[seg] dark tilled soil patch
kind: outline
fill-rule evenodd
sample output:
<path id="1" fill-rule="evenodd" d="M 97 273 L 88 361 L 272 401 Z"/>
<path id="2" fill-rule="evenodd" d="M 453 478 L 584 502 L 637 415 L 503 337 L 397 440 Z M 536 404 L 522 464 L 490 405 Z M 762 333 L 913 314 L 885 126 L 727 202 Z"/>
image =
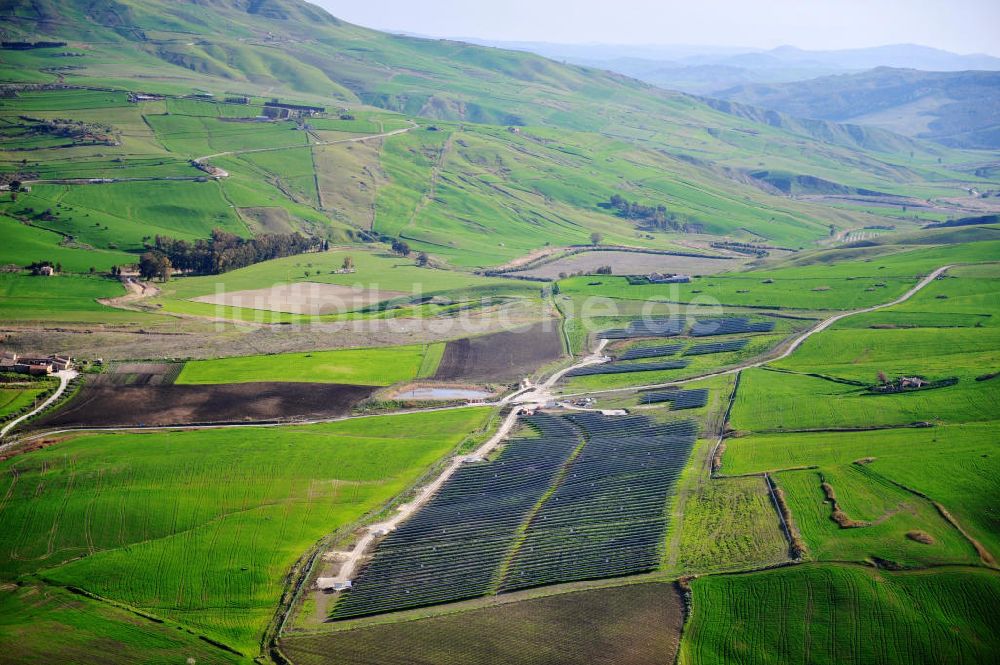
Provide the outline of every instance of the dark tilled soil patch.
<path id="1" fill-rule="evenodd" d="M 544 365 L 560 358 L 563 354 L 563 349 L 559 321 L 554 320 L 535 324 L 524 328 L 447 342 L 443 358 L 433 378 L 443 380 L 500 381 L 517 380 Z"/>
<path id="2" fill-rule="evenodd" d="M 375 625 L 325 634 L 284 637 L 280 645 L 294 663 L 320 663 L 336 653 L 336 661 L 356 665 L 456 665 L 470 663 L 502 663 L 508 665 L 663 665 L 675 662 L 683 619 L 683 604 L 675 585 L 667 583 L 644 583 L 615 588 L 581 591 L 411 621 Z"/>
<path id="3" fill-rule="evenodd" d="M 64 407 L 35 421 L 34 428 L 69 427 L 139 426 L 279 420 L 283 419 L 335 417 L 348 414 L 352 406 L 372 393 L 373 387 L 336 384 L 262 382 L 252 383 L 212 385 L 87 385 Z"/>

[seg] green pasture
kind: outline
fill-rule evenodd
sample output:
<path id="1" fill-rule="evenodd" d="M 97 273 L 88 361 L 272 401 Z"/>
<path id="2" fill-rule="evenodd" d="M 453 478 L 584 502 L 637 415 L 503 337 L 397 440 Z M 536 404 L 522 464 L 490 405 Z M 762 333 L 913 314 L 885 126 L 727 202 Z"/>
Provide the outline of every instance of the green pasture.
<path id="1" fill-rule="evenodd" d="M 225 199 L 217 182 L 160 181 L 156 182 L 130 182 L 87 185 L 35 185 L 29 195 L 21 195 L 16 202 L 3 206 L 8 215 L 27 217 L 35 225 L 73 238 L 77 242 L 103 249 L 141 251 L 145 243 L 160 235 L 191 240 L 209 237 L 212 230 L 218 228 L 242 236 L 249 235 L 246 226 Z"/>
<path id="2" fill-rule="evenodd" d="M 844 565 L 805 565 L 750 574 L 702 577 L 693 582 L 693 612 L 684 631 L 679 662 L 684 665 L 810 663 L 833 665 L 846 662 L 876 665 L 922 663 L 989 663 L 999 648 L 1000 622 L 994 608 L 1000 600 L 1000 575 L 991 570 L 958 568 L 899 573 L 880 571 L 867 567 Z"/>
<path id="3" fill-rule="evenodd" d="M 701 573 L 729 570 L 751 569 L 780 563 L 788 559 L 789 545 L 781 528 L 778 516 L 763 478 L 755 477 L 718 479 L 709 477 L 706 459 L 713 449 L 715 439 L 699 441 L 681 477 L 674 503 L 675 511 L 681 511 L 679 518 L 669 526 L 671 532 L 678 531 L 675 538 L 668 537 L 668 544 L 676 541 L 676 547 L 668 548 L 665 560 L 666 569 L 687 573 Z"/>
<path id="4" fill-rule="evenodd" d="M 441 412 L 368 418 L 311 426 L 86 435 L 3 462 L 2 475 L 11 480 L 0 512 L 5 527 L 0 535 L 0 578 L 10 582 L 32 572 L 51 584 L 77 587 L 177 623 L 252 656 L 259 652 L 259 639 L 285 587 L 285 576 L 294 562 L 320 538 L 381 509 L 486 420 L 489 409 L 464 409 Z"/>
<path id="5" fill-rule="evenodd" d="M 227 121 L 220 118 L 171 114 L 167 115 L 147 115 L 146 120 L 155 132 L 157 139 L 169 150 L 191 159 L 216 153 L 240 150 L 305 146 L 309 143 L 307 133 L 296 129 L 296 123 L 289 121 L 260 123 Z"/>
<path id="6" fill-rule="evenodd" d="M 301 353 L 235 357 L 188 361 L 176 380 L 177 384 L 209 384 L 275 381 L 280 382 L 308 382 L 382 386 L 433 374 L 443 353 L 443 343 L 426 345 L 362 348 Z"/>
<path id="7" fill-rule="evenodd" d="M 1000 386 L 995 382 L 977 382 L 966 375 L 957 385 L 930 390 L 893 394 L 871 394 L 864 388 L 806 375 L 775 372 L 761 369 L 743 371 L 743 383 L 737 397 L 732 416 L 733 427 L 741 430 L 770 431 L 897 425 L 928 421 L 963 422 L 993 420 L 1000 407 Z"/>
<path id="8" fill-rule="evenodd" d="M 5 586 L 0 592 L 0 640 L 4 645 L 0 663 L 103 663 L 107 665 L 131 665 L 135 663 L 185 663 L 190 659 L 201 665 L 216 665 L 250 662 L 245 659 L 211 645 L 173 623 L 161 623 L 144 618 L 126 610 L 54 587 L 31 583 L 20 586 Z"/>
<path id="9" fill-rule="evenodd" d="M 883 509 L 888 501 L 891 511 L 899 502 L 917 505 L 926 525 L 912 527 L 930 532 L 935 528 L 947 530 L 935 514 L 929 514 L 918 499 L 885 482 L 891 481 L 922 493 L 945 507 L 967 531 L 992 553 L 1000 554 L 1000 512 L 996 507 L 1000 497 L 1000 459 L 997 455 L 996 421 L 958 425 L 855 432 L 837 432 L 755 435 L 728 440 L 724 460 L 724 474 L 742 474 L 810 466 L 817 466 L 817 471 L 796 471 L 778 474 L 778 481 L 802 509 L 793 511 L 805 537 L 810 538 L 810 520 L 815 519 L 817 540 L 850 538 L 853 532 L 869 532 L 871 528 L 839 530 L 829 519 L 829 506 L 824 502 L 815 473 L 820 472 L 827 476 L 849 515 L 860 520 Z M 918 553 L 935 547 L 920 545 L 911 549 Z M 964 560 L 970 553 L 966 544 L 959 553 Z M 885 522 L 889 526 L 898 520 L 894 516 Z M 898 541 L 900 534 L 897 528 L 891 537 Z M 904 510 L 900 516 L 904 521 L 909 519 Z M 864 465 L 853 464 L 859 460 L 866 460 Z"/>
<path id="10" fill-rule="evenodd" d="M 122 296 L 125 292 L 120 283 L 101 276 L 90 276 L 62 274 L 50 277 L 22 274 L 0 274 L 0 320 L 11 322 L 28 322 L 32 321 L 65 322 L 121 323 L 146 319 L 148 315 L 113 308 L 99 303 L 96 299 Z"/>
<path id="11" fill-rule="evenodd" d="M 575 299 L 591 296 L 600 296 L 614 299 L 655 301 L 709 305 L 812 310 L 851 310 L 891 302 L 917 283 L 917 278 L 936 268 L 953 263 L 994 260 L 1000 250 L 1000 241 L 984 241 L 951 246 L 914 248 L 904 247 L 876 248 L 880 253 L 869 256 L 847 251 L 815 254 L 806 265 L 782 264 L 750 271 L 723 273 L 698 278 L 687 284 L 662 284 L 630 285 L 623 276 L 588 276 L 568 278 L 559 282 L 560 292 Z"/>
<path id="12" fill-rule="evenodd" d="M 0 421 L 1 421 L 25 408 L 33 406 L 46 391 L 54 387 L 54 383 L 44 382 L 32 383 L 19 386 L 11 386 L 7 384 L 0 384 Z"/>
<path id="13" fill-rule="evenodd" d="M 86 273 L 92 268 L 105 273 L 111 266 L 132 263 L 137 260 L 136 255 L 114 250 L 96 249 L 74 244 L 65 244 L 64 237 L 54 232 L 28 225 L 0 214 L 0 232 L 3 236 L 4 242 L 0 244 L 0 265 L 12 265 L 24 266 L 32 262 L 45 260 L 61 264 L 64 271 Z"/>
<path id="14" fill-rule="evenodd" d="M 958 266 L 949 270 L 946 275 L 930 284 L 904 303 L 880 311 L 848 318 L 836 324 L 836 328 L 881 326 L 946 328 L 960 326 L 969 327 L 1000 326 L 1000 266 L 996 263 Z"/>

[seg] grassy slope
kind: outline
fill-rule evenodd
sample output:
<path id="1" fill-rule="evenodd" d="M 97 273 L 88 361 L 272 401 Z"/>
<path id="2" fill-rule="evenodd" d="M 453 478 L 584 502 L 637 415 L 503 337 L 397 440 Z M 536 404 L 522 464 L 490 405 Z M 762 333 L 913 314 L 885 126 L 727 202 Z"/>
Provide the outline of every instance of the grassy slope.
<path id="1" fill-rule="evenodd" d="M 794 511 L 807 538 L 837 546 L 838 539 L 864 538 L 863 547 L 879 547 L 880 551 L 860 552 L 886 556 L 886 540 L 893 549 L 905 547 L 911 556 L 945 552 L 939 545 L 928 546 L 903 540 L 906 531 L 912 528 L 943 533 L 939 538 L 952 538 L 951 530 L 918 498 L 884 482 L 888 479 L 920 492 L 945 506 L 973 536 L 992 552 L 1000 552 L 1000 515 L 994 507 L 1000 495 L 1000 469 L 996 458 L 995 421 L 915 430 L 903 429 L 857 433 L 834 433 L 755 435 L 730 441 L 726 453 L 726 472 L 736 474 L 817 465 L 819 470 L 781 473 L 778 477 L 800 509 Z M 904 502 L 923 515 L 923 526 L 904 513 L 876 527 L 840 531 L 829 518 L 830 511 L 819 488 L 818 473 L 822 473 L 833 486 L 848 515 L 856 519 L 875 519 Z M 966 543 L 955 555 L 966 559 L 971 551 Z M 874 461 L 861 467 L 853 461 L 874 457 Z M 841 551 L 832 557 L 846 556 Z"/>
<path id="2" fill-rule="evenodd" d="M 739 662 L 749 665 L 794 662 L 825 663 L 981 663 L 990 661 L 999 647 L 997 615 L 992 609 L 1000 600 L 1000 576 L 994 571 L 968 569 L 907 573 L 887 573 L 854 566 L 810 565 L 746 575 L 709 577 L 694 581 L 693 614 L 685 631 L 680 662 L 686 665 Z"/>
<path id="3" fill-rule="evenodd" d="M 660 300 L 668 302 L 814 310 L 856 309 L 893 300 L 915 284 L 917 276 L 926 274 L 935 268 L 952 263 L 994 260 L 1000 250 L 1000 236 L 995 240 L 929 247 L 893 246 L 881 248 L 866 255 L 844 250 L 811 256 L 812 262 L 801 265 L 790 262 L 752 271 L 725 273 L 698 278 L 688 284 L 628 285 L 626 278 L 601 276 L 600 285 L 592 286 L 593 278 L 577 277 L 559 281 L 561 293 L 575 297 L 583 295 L 632 300 Z"/>
<path id="4" fill-rule="evenodd" d="M 691 97 L 663 91 L 604 72 L 561 65 L 530 54 L 387 35 L 342 23 L 310 5 L 290 0 L 264 13 L 220 2 L 207 9 L 192 3 L 130 0 L 115 14 L 92 13 L 84 3 L 16 2 L 9 17 L 12 33 L 53 32 L 94 44 L 66 75 L 69 81 L 133 87 L 121 70 L 143 71 L 142 89 L 189 93 L 192 89 L 225 92 L 236 86 L 251 94 L 291 96 L 332 107 L 372 104 L 412 115 L 462 122 L 464 126 L 442 123 L 437 135 L 395 137 L 384 145 L 379 166 L 391 178 L 388 186 L 378 188 L 375 230 L 405 236 L 418 247 L 465 265 L 496 264 L 545 243 L 580 242 L 596 229 L 611 239 L 651 242 L 595 205 L 618 191 L 647 203 L 665 203 L 681 222 L 699 223 L 713 233 L 752 234 L 798 247 L 825 237 L 828 227 L 863 226 L 895 211 L 875 209 L 871 213 L 830 208 L 770 195 L 743 183 L 721 167 L 773 169 L 819 176 L 867 188 L 926 197 L 956 192 L 954 183 L 981 179 L 948 171 L 948 163 L 969 161 L 968 155 L 878 132 L 851 132 L 836 126 L 814 127 L 784 119 L 778 127 L 750 114 L 723 113 Z M 181 158 L 239 147 L 305 143 L 306 132 L 291 132 L 291 122 L 266 125 L 221 122 L 212 115 L 251 115 L 257 109 L 191 101 L 143 104 L 144 123 L 137 123 L 137 105 L 119 106 L 121 93 L 87 93 L 80 103 L 89 114 L 107 109 L 107 119 L 122 130 L 122 145 L 105 152 L 166 160 L 162 167 L 177 168 Z M 318 205 L 304 150 L 290 170 L 275 165 L 292 158 L 263 156 L 240 160 L 259 182 L 278 178 L 300 207 Z M 48 99 L 38 94 L 8 103 L 0 111 L 15 115 L 20 107 L 54 113 L 72 108 L 71 94 Z M 370 227 L 371 201 L 362 197 L 343 201 L 326 217 Z M 6 71 L 44 67 L 55 55 L 44 51 L 7 54 Z M 154 49 L 134 32 L 110 29 L 110 20 L 124 20 L 160 44 Z M 367 131 L 386 122 L 359 117 L 349 129 Z M 317 131 L 342 128 L 336 121 L 324 121 Z M 510 124 L 525 125 L 519 135 L 505 130 Z M 39 23 L 38 12 L 62 20 Z M 74 148 L 75 153 L 94 155 L 94 148 Z M 265 32 L 274 35 L 274 43 L 258 41 Z M 337 169 L 328 159 L 320 169 Z"/>
<path id="5" fill-rule="evenodd" d="M 189 659 L 204 665 L 249 662 L 235 655 L 214 647 L 172 624 L 159 624 L 118 608 L 55 588 L 31 584 L 0 590 L 0 640 L 5 644 L 0 663 L 8 664 L 34 662 L 91 663 L 98 662 L 110 665 L 130 665 L 137 662 L 153 664 L 183 663 Z"/>
<path id="6" fill-rule="evenodd" d="M 376 510 L 415 481 L 432 464 L 484 421 L 486 409 L 363 419 L 321 426 L 134 434 L 85 435 L 53 447 L 19 456 L 2 465 L 20 471 L 3 506 L 4 531 L 0 538 L 5 562 L 0 573 L 6 581 L 36 571 L 55 584 L 76 586 L 187 625 L 251 655 L 283 589 L 283 578 L 294 561 L 319 538 Z"/>
<path id="7" fill-rule="evenodd" d="M 444 344 L 395 347 L 364 348 L 304 353 L 233 357 L 187 362 L 177 379 L 177 384 L 207 384 L 269 381 L 338 383 L 358 385 L 386 386 L 395 383 L 433 374 L 442 355 Z"/>
<path id="8" fill-rule="evenodd" d="M 0 319 L 11 322 L 20 321 L 94 322 L 118 323 L 145 320 L 147 315 L 115 309 L 98 303 L 97 298 L 109 298 L 124 295 L 124 290 L 120 283 L 105 278 L 75 275 L 60 275 L 49 277 L 20 274 L 0 274 Z"/>

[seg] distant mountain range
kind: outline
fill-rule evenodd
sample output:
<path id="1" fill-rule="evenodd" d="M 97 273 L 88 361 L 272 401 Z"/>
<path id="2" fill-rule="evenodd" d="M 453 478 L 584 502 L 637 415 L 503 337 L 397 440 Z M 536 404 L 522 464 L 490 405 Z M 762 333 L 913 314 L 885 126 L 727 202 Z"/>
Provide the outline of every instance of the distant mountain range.
<path id="1" fill-rule="evenodd" d="M 769 51 L 695 46 L 647 46 L 569 45 L 517 42 L 493 45 L 534 52 L 555 59 L 621 73 L 661 87 L 780 112 L 798 118 L 856 124 L 887 129 L 906 136 L 929 139 L 955 148 L 1000 149 L 1000 58 L 982 54 L 962 55 L 918 45 L 898 45 L 835 51 L 808 51 L 786 45 Z M 729 112 L 732 106 L 715 104 Z"/>
<path id="2" fill-rule="evenodd" d="M 778 111 L 799 117 L 875 126 L 913 137 L 930 139 L 951 147 L 1000 149 L 1000 71 L 930 72 L 882 67 L 863 73 L 828 76 L 792 83 L 742 85 L 715 93 L 715 97 Z"/>
<path id="3" fill-rule="evenodd" d="M 704 46 L 645 46 L 586 44 L 567 45 L 536 42 L 501 42 L 467 39 L 474 43 L 533 52 L 547 57 L 572 63 L 616 71 L 665 88 L 707 95 L 742 84 L 788 82 L 841 73 L 853 73 L 880 67 L 887 67 L 944 72 L 975 70 L 1000 70 L 1000 58 L 982 54 L 961 55 L 925 46 L 906 44 L 844 50 L 812 51 L 789 46 L 782 46 L 771 50 Z"/>

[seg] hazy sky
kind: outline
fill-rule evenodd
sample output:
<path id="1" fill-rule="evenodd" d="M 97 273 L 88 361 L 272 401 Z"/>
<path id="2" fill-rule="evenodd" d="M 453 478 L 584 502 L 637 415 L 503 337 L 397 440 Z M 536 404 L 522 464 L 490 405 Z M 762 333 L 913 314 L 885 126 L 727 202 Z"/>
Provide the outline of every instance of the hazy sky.
<path id="1" fill-rule="evenodd" d="M 811 49 L 839 49 L 899 43 L 916 43 L 962 53 L 982 52 L 1000 56 L 1000 0 L 503 0 L 312 0 L 343 20 L 383 30 L 447 37 L 472 37 L 510 41 L 541 41 L 565 43 L 644 44 L 689 44 L 770 48 L 785 44 Z"/>

